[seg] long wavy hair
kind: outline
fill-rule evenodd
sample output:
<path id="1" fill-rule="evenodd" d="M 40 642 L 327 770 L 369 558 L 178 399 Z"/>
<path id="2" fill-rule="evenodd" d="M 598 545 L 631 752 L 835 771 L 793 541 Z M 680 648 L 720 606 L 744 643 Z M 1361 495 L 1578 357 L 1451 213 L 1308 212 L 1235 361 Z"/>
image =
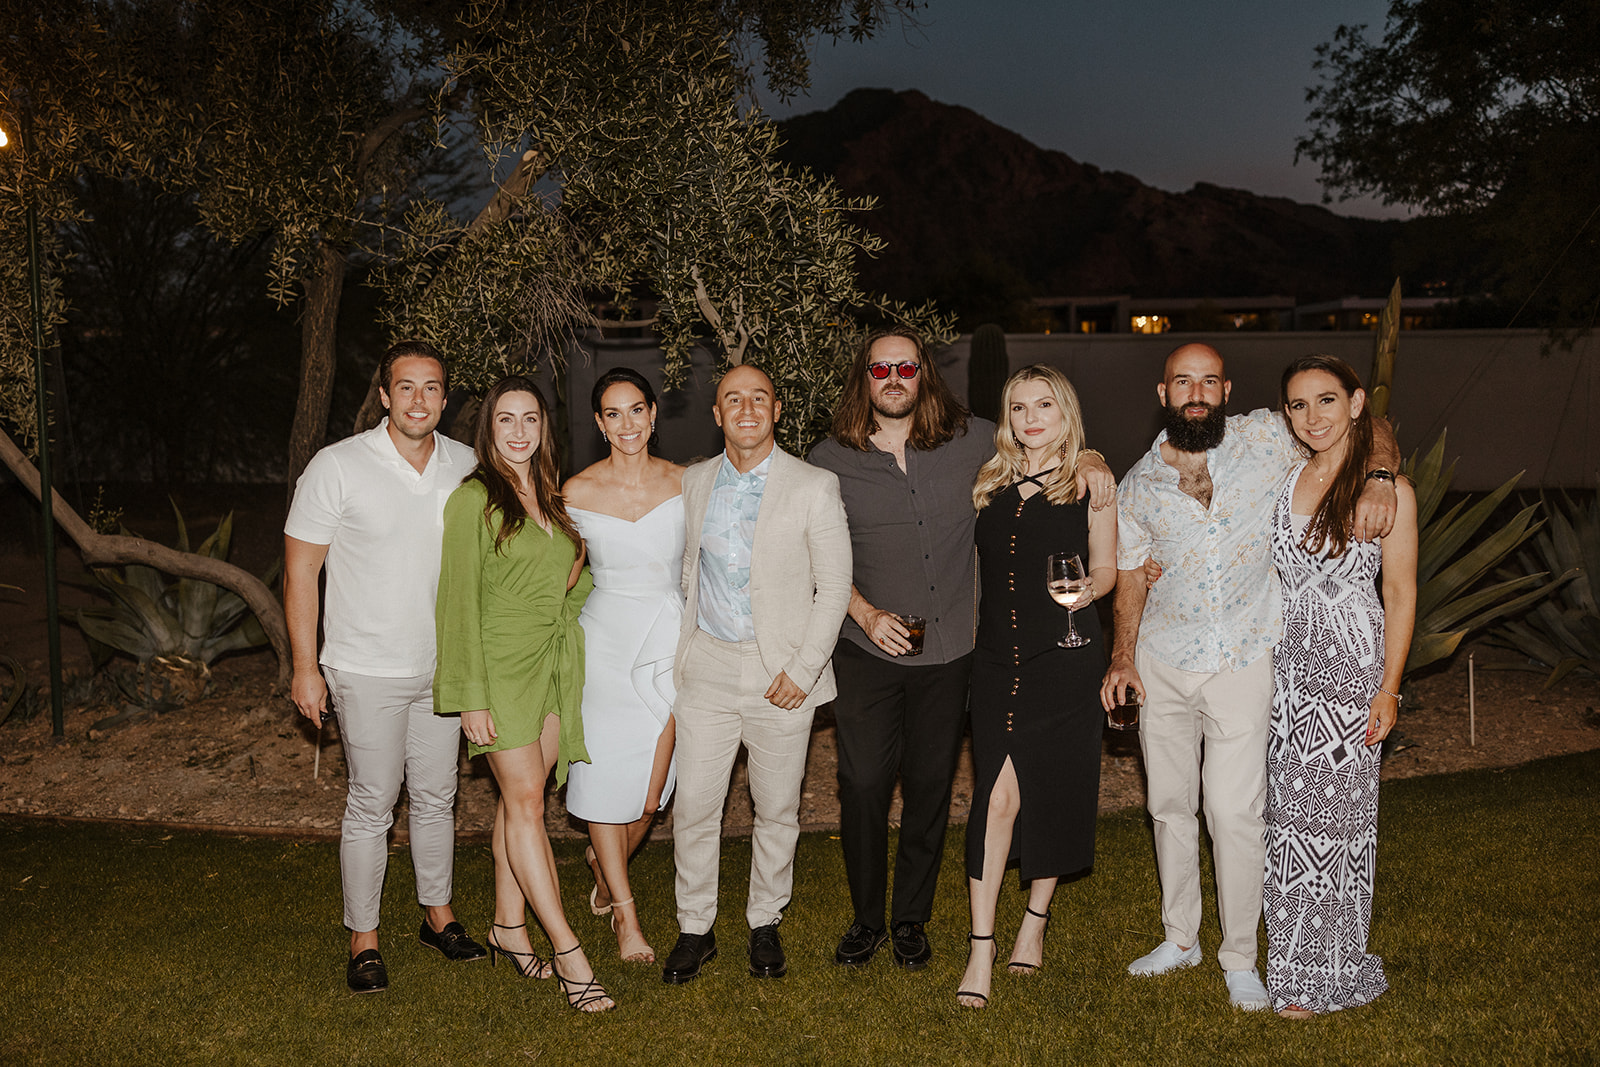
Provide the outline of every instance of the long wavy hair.
<path id="1" fill-rule="evenodd" d="M 1021 479 L 1026 474 L 1026 454 L 1010 427 L 1010 408 L 1016 387 L 1026 381 L 1044 381 L 1050 389 L 1062 416 L 1062 432 L 1052 446 L 1059 454 L 1059 463 L 1041 482 L 1047 500 L 1052 504 L 1071 503 L 1077 499 L 1076 484 L 1078 454 L 1085 444 L 1081 406 L 1075 390 L 1063 372 L 1049 364 L 1038 363 L 1018 370 L 1007 379 L 1003 388 L 1000 409 L 1001 418 L 995 433 L 996 454 L 979 469 L 973 491 L 974 508 L 981 511 L 1001 492 Z"/>
<path id="2" fill-rule="evenodd" d="M 657 399 L 650 382 L 639 372 L 630 368 L 618 366 L 607 370 L 598 377 L 591 391 L 591 406 L 594 414 L 601 415 L 603 394 L 612 385 L 622 383 L 633 385 L 640 390 L 648 408 L 657 408 Z M 647 442 L 647 454 L 655 455 L 659 447 L 659 433 L 653 427 Z"/>
<path id="3" fill-rule="evenodd" d="M 1348 434 L 1344 459 L 1313 514 L 1300 543 L 1307 551 L 1316 554 L 1327 548 L 1329 556 L 1340 557 L 1346 552 L 1352 535 L 1356 505 L 1364 488 L 1373 441 L 1372 419 L 1369 406 L 1363 403 L 1361 412 L 1354 418 Z M 1335 357 L 1316 354 L 1297 358 L 1284 371 L 1280 383 L 1280 409 L 1293 434 L 1293 426 L 1288 410 L 1290 382 L 1298 375 L 1308 371 L 1321 370 L 1333 376 L 1350 399 L 1363 387 L 1359 377 L 1350 365 Z M 1309 458 L 1315 451 L 1296 435 L 1295 440 L 1301 453 Z"/>
<path id="4" fill-rule="evenodd" d="M 842 445 L 860 451 L 868 451 L 868 438 L 879 429 L 870 398 L 870 376 L 867 369 L 873 345 L 884 338 L 897 337 L 911 341 L 915 346 L 920 364 L 918 393 L 913 411 L 909 445 L 921 451 L 929 451 L 965 433 L 970 412 L 944 382 L 928 352 L 925 342 L 918 332 L 906 326 L 893 326 L 869 332 L 858 345 L 845 379 L 845 385 L 834 410 L 832 434 Z"/>
<path id="5" fill-rule="evenodd" d="M 582 540 L 567 511 L 559 490 L 559 479 L 553 421 L 543 393 L 532 379 L 521 375 L 511 375 L 496 383 L 483 399 L 478 414 L 474 442 L 477 465 L 466 479 L 479 481 L 486 489 L 485 521 L 493 525 L 495 512 L 500 513 L 494 549 L 501 553 L 503 543 L 521 530 L 529 515 L 517 493 L 512 469 L 499 454 L 494 443 L 494 415 L 499 399 L 512 392 L 526 392 L 535 398 L 540 414 L 540 439 L 530 467 L 534 496 L 542 515 L 577 547 Z"/>

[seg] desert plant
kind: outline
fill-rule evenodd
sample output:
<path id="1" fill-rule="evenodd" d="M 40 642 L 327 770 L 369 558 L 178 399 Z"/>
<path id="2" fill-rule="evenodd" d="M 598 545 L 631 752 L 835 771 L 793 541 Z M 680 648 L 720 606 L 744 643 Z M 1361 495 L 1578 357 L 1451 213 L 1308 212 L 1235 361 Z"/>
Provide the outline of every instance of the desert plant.
<path id="1" fill-rule="evenodd" d="M 214 584 L 184 577 L 172 582 L 154 567 L 131 564 L 121 567 L 94 568 L 96 587 L 112 602 L 109 608 L 79 609 L 75 621 L 86 637 L 97 667 L 103 667 L 117 651 L 133 657 L 139 665 L 140 679 L 133 695 L 151 696 L 168 706 L 201 696 L 209 679 L 209 665 L 224 653 L 261 646 L 267 642 L 265 632 L 239 596 Z M 231 511 L 196 551 L 198 555 L 226 561 L 230 547 L 233 517 Z M 180 552 L 191 552 L 186 524 L 174 502 Z M 276 564 L 262 580 L 270 583 L 277 569 Z"/>
<path id="2" fill-rule="evenodd" d="M 968 405 L 973 414 L 997 422 L 1004 383 L 1010 373 L 1004 330 L 994 323 L 978 326 L 971 338 L 968 371 Z"/>
<path id="3" fill-rule="evenodd" d="M 1416 622 L 1406 667 L 1407 675 L 1452 654 L 1466 634 L 1517 613 L 1549 594 L 1561 579 L 1549 580 L 1545 571 L 1494 581 L 1479 588 L 1479 583 L 1540 529 L 1544 520 L 1534 521 L 1540 506 L 1536 502 L 1522 509 L 1503 528 L 1479 538 L 1484 525 L 1521 479 L 1521 471 L 1498 488 L 1480 498 L 1465 497 L 1441 514 L 1437 514 L 1453 478 L 1455 463 L 1443 464 L 1446 433 L 1442 432 L 1425 455 L 1412 454 L 1403 467 L 1416 489 L 1419 533 Z"/>
<path id="4" fill-rule="evenodd" d="M 1566 496 L 1561 506 L 1547 507 L 1549 523 L 1532 544 L 1517 555 L 1517 563 L 1526 573 L 1542 567 L 1559 576 L 1557 589 L 1520 619 L 1510 621 L 1490 632 L 1492 643 L 1521 652 L 1529 659 L 1528 669 L 1549 668 L 1546 689 L 1576 670 L 1600 677 L 1600 587 L 1595 576 L 1600 573 L 1600 496 L 1595 497 L 1585 506 Z"/>

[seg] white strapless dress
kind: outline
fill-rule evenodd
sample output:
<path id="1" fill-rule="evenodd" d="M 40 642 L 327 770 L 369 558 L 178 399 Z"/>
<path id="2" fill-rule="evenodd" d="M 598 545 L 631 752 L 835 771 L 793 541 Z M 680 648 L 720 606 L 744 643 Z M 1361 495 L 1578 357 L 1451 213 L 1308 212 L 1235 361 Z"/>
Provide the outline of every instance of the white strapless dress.
<path id="1" fill-rule="evenodd" d="M 670 718 L 675 696 L 672 674 L 684 605 L 680 585 L 686 531 L 683 502 L 679 496 L 668 499 L 635 522 L 573 507 L 568 511 L 584 540 L 595 586 L 578 618 L 585 635 L 585 679 L 581 707 L 585 744 L 593 762 L 571 764 L 567 796 L 568 811 L 584 821 L 621 824 L 635 821 L 642 816 L 658 739 Z M 675 759 L 669 768 L 660 803 L 664 807 L 675 787 Z"/>

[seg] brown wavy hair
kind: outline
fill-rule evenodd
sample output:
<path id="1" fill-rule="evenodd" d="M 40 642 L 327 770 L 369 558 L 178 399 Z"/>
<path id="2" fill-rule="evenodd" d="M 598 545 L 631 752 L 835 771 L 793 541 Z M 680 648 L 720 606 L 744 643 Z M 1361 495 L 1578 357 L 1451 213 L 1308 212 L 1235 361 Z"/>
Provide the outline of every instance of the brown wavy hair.
<path id="1" fill-rule="evenodd" d="M 1361 412 L 1353 420 L 1343 461 L 1311 518 L 1300 544 L 1309 552 L 1317 554 L 1327 548 L 1331 557 L 1344 556 L 1352 536 L 1356 506 L 1363 490 L 1373 442 L 1372 419 L 1369 405 L 1363 404 Z M 1288 389 L 1293 377 L 1308 371 L 1320 370 L 1332 375 L 1351 399 L 1362 386 L 1359 376 L 1347 363 L 1335 357 L 1317 354 L 1298 358 L 1289 364 L 1280 380 L 1280 410 L 1294 435 L 1288 412 Z M 1295 443 L 1303 455 L 1310 457 L 1315 452 L 1295 434 Z"/>
<path id="2" fill-rule="evenodd" d="M 871 349 L 877 341 L 890 337 L 904 338 L 914 343 L 920 364 L 918 393 L 913 412 L 909 445 L 921 451 L 929 451 L 966 432 L 970 412 L 944 382 L 928 352 L 924 340 L 917 331 L 905 326 L 894 326 L 870 331 L 858 345 L 845 380 L 845 385 L 834 411 L 832 434 L 842 445 L 860 451 L 868 451 L 868 438 L 879 429 L 871 403 L 868 364 L 871 360 Z"/>
<path id="3" fill-rule="evenodd" d="M 496 553 L 501 552 L 503 543 L 520 531 L 529 515 L 517 493 L 512 471 L 495 448 L 493 424 L 495 409 L 499 399 L 511 392 L 527 392 L 535 398 L 540 412 L 540 441 L 530 469 L 535 499 L 543 516 L 576 546 L 581 546 L 581 538 L 567 511 L 559 490 L 559 479 L 553 421 L 543 393 L 532 379 L 521 375 L 510 375 L 494 385 L 481 402 L 474 437 L 477 465 L 466 479 L 479 481 L 486 489 L 485 521 L 492 524 L 497 510 L 500 516 L 495 542 Z"/>

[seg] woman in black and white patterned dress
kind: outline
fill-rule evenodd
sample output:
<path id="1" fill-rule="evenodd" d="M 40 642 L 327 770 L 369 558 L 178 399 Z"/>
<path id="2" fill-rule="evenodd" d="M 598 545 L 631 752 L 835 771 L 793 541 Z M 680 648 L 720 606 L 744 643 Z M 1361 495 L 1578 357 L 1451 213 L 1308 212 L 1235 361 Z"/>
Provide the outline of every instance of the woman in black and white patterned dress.
<path id="1" fill-rule="evenodd" d="M 1287 1018 L 1302 1018 L 1368 1003 L 1387 989 L 1381 958 L 1367 952 L 1375 870 L 1380 744 L 1397 719 L 1401 676 L 1413 628 L 1416 598 L 1417 519 L 1414 493 L 1404 482 L 1396 484 L 1397 512 L 1393 529 L 1380 543 L 1353 540 L 1354 505 L 1366 482 L 1373 427 L 1359 379 L 1347 364 L 1328 356 L 1309 356 L 1292 362 L 1282 378 L 1281 400 L 1285 414 L 1308 459 L 1290 473 L 1278 501 L 1273 524 L 1273 559 L 1281 581 L 1284 633 L 1274 652 L 1275 688 L 1268 753 L 1267 850 L 1264 907 L 1268 936 L 1267 982 L 1274 1008 Z"/>

